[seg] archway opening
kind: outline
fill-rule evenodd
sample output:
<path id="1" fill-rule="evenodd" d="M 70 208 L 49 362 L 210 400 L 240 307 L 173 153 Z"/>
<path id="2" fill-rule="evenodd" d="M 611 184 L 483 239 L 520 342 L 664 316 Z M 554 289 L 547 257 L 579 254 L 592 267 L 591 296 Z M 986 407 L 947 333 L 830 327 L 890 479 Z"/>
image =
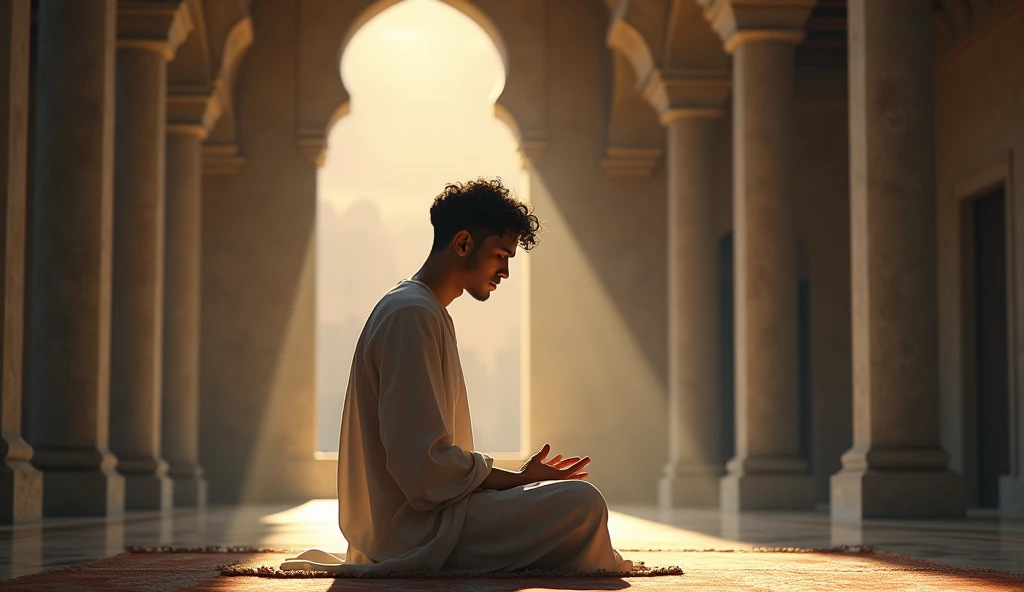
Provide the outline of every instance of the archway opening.
<path id="1" fill-rule="evenodd" d="M 480 177 L 498 177 L 522 199 L 528 198 L 526 178 L 517 155 L 517 143 L 510 129 L 494 116 L 494 104 L 504 85 L 506 71 L 499 50 L 483 28 L 461 12 L 439 0 L 404 0 L 373 17 L 354 34 L 341 59 L 341 75 L 351 97 L 350 113 L 334 125 L 328 137 L 328 152 L 318 177 L 317 395 L 318 451 L 337 451 L 341 412 L 354 348 L 366 318 L 379 298 L 399 280 L 410 277 L 425 260 L 433 238 L 427 209 L 446 183 Z M 457 328 L 461 359 L 469 393 L 477 449 L 500 456 L 520 457 L 524 423 L 521 366 L 522 309 L 525 266 L 522 255 L 511 260 L 511 275 L 485 304 L 464 295 L 448 308 Z"/>

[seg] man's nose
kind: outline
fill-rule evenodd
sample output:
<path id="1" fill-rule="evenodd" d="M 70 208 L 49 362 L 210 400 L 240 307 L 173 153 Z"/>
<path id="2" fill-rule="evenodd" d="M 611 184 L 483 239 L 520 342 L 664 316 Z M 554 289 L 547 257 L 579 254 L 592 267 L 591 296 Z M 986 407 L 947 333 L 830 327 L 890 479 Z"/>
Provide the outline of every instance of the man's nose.
<path id="1" fill-rule="evenodd" d="M 505 266 L 499 270 L 498 274 L 500 278 L 507 279 L 509 276 L 509 269 L 507 265 Z"/>

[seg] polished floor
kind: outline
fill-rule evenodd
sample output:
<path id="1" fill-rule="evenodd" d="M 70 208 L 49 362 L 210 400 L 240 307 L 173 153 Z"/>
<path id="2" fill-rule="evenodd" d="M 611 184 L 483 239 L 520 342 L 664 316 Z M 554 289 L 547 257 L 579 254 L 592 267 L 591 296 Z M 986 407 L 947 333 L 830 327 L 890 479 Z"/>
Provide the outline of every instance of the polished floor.
<path id="1" fill-rule="evenodd" d="M 754 547 L 786 547 L 819 548 L 850 544 L 865 545 L 922 559 L 1008 571 L 1024 572 L 1024 519 L 1002 519 L 992 516 L 975 516 L 963 521 L 873 521 L 858 527 L 832 524 L 826 513 L 772 513 L 732 515 L 712 511 L 686 510 L 667 511 L 649 507 L 614 507 L 608 524 L 616 547 L 627 550 L 738 549 Z M 346 544 L 335 524 L 336 501 L 318 500 L 294 507 L 257 506 L 208 509 L 203 512 L 180 511 L 173 515 L 129 514 L 124 520 L 104 521 L 82 519 L 45 521 L 39 525 L 0 528 L 0 578 L 6 579 L 117 554 L 129 545 L 190 547 L 205 546 L 249 546 L 280 549 L 300 549 L 315 547 L 344 552 Z"/>

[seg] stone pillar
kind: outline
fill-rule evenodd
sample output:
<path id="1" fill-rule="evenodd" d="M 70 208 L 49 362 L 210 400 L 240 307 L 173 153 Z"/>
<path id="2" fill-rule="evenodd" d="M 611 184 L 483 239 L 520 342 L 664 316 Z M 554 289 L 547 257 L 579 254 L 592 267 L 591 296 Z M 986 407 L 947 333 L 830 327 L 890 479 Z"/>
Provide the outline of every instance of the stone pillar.
<path id="1" fill-rule="evenodd" d="M 659 75 L 645 91 L 668 130 L 667 172 L 668 176 L 669 376 L 669 461 L 659 485 L 659 503 L 662 507 L 685 506 L 717 506 L 719 502 L 719 483 L 722 473 L 720 454 L 720 401 L 718 241 L 714 216 L 713 169 L 713 145 L 716 122 L 724 113 L 723 106 L 730 90 L 728 72 L 694 71 L 681 78 L 662 79 Z"/>
<path id="2" fill-rule="evenodd" d="M 799 449 L 798 316 L 798 281 L 793 187 L 792 126 L 794 98 L 794 48 L 804 37 L 803 25 L 816 0 L 700 0 L 706 17 L 724 42 L 725 50 L 733 55 L 734 194 L 736 377 L 736 456 L 727 463 L 727 473 L 722 482 L 722 509 L 729 511 L 765 509 L 811 509 L 814 504 L 813 480 Z"/>
<path id="3" fill-rule="evenodd" d="M 948 469 L 948 454 L 941 449 L 939 429 L 936 214 L 931 19 L 931 2 L 924 0 L 893 2 L 850 0 L 848 9 L 849 45 L 851 169 L 851 215 L 854 445 L 842 458 L 843 468 L 831 480 L 831 509 L 834 519 L 953 517 L 965 514 L 965 493 L 961 477 Z"/>
<path id="4" fill-rule="evenodd" d="M 6 0 L 0 3 L 0 139 L 0 184 L 3 188 L 2 214 L 0 218 L 0 245 L 3 249 L 0 261 L 0 276 L 3 280 L 0 304 L 0 357 L 2 364 L 0 424 L 0 525 L 35 521 L 42 517 L 42 474 L 31 465 L 32 449 L 21 436 L 22 409 L 23 327 L 25 263 L 27 145 L 28 135 L 30 0 Z"/>
<path id="5" fill-rule="evenodd" d="M 116 6 L 114 0 L 75 2 L 40 0 L 38 14 L 37 140 L 32 239 L 33 243 L 30 372 L 31 432 L 35 449 L 33 464 L 44 472 L 44 516 L 119 516 L 124 510 L 124 480 L 115 470 L 116 458 L 108 451 L 109 411 L 113 135 L 114 125 L 114 55 Z"/>
<path id="6" fill-rule="evenodd" d="M 162 361 L 166 102 L 167 84 L 167 62 L 192 27 L 188 11 L 183 2 L 166 0 L 121 1 L 118 12 L 117 75 L 117 111 L 114 194 L 113 305 L 111 347 L 111 448 L 118 458 L 117 470 L 126 478 L 126 509 L 169 510 L 172 506 L 173 484 L 167 476 L 167 464 L 161 457 L 161 365 Z"/>
<path id="7" fill-rule="evenodd" d="M 199 426 L 199 360 L 201 227 L 202 143 L 220 112 L 218 100 L 209 94 L 196 95 L 172 92 L 168 100 L 166 213 L 166 235 L 164 294 L 163 397 L 162 429 L 164 458 L 170 463 L 169 476 L 173 479 L 175 505 L 179 507 L 202 507 L 206 506 L 207 484 L 198 461 Z"/>

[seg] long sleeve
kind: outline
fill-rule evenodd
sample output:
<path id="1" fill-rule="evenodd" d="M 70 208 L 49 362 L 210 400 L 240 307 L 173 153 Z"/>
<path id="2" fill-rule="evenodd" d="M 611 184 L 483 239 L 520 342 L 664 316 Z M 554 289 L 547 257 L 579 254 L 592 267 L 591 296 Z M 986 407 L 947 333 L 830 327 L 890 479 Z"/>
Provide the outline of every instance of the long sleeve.
<path id="1" fill-rule="evenodd" d="M 427 511 L 467 495 L 479 486 L 490 472 L 492 460 L 485 455 L 460 448 L 454 444 L 451 424 L 454 403 L 443 379 L 444 347 L 443 329 L 435 314 L 423 307 L 411 306 L 396 310 L 385 319 L 370 341 L 377 374 L 380 378 L 378 409 L 381 440 L 385 449 L 387 469 L 415 511 Z"/>

